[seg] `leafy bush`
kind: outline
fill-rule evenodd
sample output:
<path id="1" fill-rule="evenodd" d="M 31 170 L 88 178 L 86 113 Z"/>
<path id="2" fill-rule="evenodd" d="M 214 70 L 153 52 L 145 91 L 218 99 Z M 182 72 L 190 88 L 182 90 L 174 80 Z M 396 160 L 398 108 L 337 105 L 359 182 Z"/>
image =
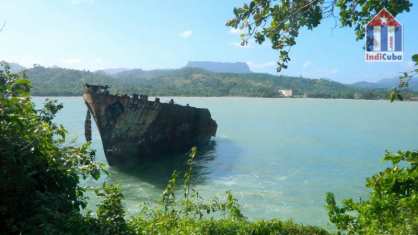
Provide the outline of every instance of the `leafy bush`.
<path id="1" fill-rule="evenodd" d="M 86 207 L 85 188 L 79 185 L 80 179 L 90 177 L 99 178 L 102 166 L 94 161 L 94 152 L 90 151 L 88 143 L 76 147 L 66 142 L 66 131 L 63 126 L 52 123 L 55 114 L 63 107 L 55 101 L 47 101 L 43 109 L 36 110 L 30 96 L 30 82 L 22 75 L 17 75 L 9 72 L 7 65 L 1 65 L 5 69 L 0 71 L 0 205 L 0 234 L 8 234 L 31 233 L 35 234 L 80 233 L 91 233 L 91 224 L 99 224 L 92 216 L 82 216 L 81 210 Z"/>
<path id="2" fill-rule="evenodd" d="M 254 222 L 247 220 L 240 210 L 240 207 L 237 201 L 230 192 L 226 192 L 226 200 L 222 201 L 216 198 L 209 200 L 205 200 L 200 196 L 198 192 L 191 188 L 192 163 L 197 155 L 197 149 L 192 147 L 186 166 L 186 170 L 184 176 L 183 198 L 177 200 L 175 192 L 176 188 L 177 174 L 174 172 L 163 193 L 161 203 L 159 207 L 151 208 L 144 206 L 141 213 L 136 216 L 129 221 L 130 230 L 137 234 L 241 234 L 292 234 L 297 235 L 308 234 L 317 235 L 328 234 L 328 231 L 312 226 L 305 226 L 296 224 L 290 221 L 284 222 L 275 219 L 267 221 L 263 220 Z"/>
<path id="3" fill-rule="evenodd" d="M 386 153 L 384 160 L 392 162 L 392 166 L 368 179 L 366 185 L 371 191 L 367 200 L 361 200 L 357 203 L 351 199 L 344 200 L 342 207 L 337 207 L 334 195 L 328 192 L 326 199 L 330 221 L 336 225 L 339 230 L 352 234 L 417 234 L 418 226 L 418 152 L 409 151 L 403 152 L 401 151 L 397 153 Z"/>

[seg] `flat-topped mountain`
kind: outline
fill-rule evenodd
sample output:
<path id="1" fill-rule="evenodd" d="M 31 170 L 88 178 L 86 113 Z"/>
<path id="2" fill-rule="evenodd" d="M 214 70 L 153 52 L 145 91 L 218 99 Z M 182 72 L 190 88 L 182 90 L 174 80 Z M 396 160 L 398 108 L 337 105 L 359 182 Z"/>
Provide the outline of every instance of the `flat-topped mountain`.
<path id="1" fill-rule="evenodd" d="M 242 62 L 231 63 L 229 62 L 222 62 L 202 61 L 191 61 L 187 63 L 186 67 L 193 68 L 198 68 L 206 70 L 211 72 L 224 73 L 250 73 L 252 72 L 247 64 Z"/>

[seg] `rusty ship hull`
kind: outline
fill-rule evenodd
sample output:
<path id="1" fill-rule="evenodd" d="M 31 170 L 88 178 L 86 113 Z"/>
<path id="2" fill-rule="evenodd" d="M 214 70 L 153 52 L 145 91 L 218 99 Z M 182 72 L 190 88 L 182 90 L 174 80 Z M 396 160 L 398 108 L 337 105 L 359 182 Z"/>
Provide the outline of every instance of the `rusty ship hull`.
<path id="1" fill-rule="evenodd" d="M 170 103 L 161 103 L 157 97 L 154 101 L 149 101 L 147 96 L 142 95 L 122 96 L 109 94 L 107 87 L 99 86 L 86 85 L 84 92 L 83 97 L 88 109 L 94 119 L 101 136 L 103 147 L 107 161 L 110 165 L 126 163 L 135 160 L 143 160 L 156 158 L 163 155 L 187 152 L 193 146 L 207 143 L 213 135 L 215 136 L 217 129 L 217 124 L 212 118 L 208 109 L 198 108 L 175 104 L 171 99 Z"/>

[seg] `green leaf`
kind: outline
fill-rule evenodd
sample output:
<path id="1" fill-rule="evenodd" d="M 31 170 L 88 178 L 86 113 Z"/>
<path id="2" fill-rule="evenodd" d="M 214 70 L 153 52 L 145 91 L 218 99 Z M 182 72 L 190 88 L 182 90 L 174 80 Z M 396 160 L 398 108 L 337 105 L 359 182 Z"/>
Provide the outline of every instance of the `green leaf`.
<path id="1" fill-rule="evenodd" d="M 415 63 L 416 66 L 418 66 L 418 54 L 414 54 L 412 57 L 412 59 Z"/>

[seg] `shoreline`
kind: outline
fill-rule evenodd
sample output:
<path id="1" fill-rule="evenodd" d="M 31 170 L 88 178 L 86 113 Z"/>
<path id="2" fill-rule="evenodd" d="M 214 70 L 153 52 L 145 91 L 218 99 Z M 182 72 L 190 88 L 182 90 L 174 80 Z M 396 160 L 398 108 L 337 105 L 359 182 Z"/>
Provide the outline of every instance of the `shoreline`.
<path id="1" fill-rule="evenodd" d="M 270 97 L 250 96 L 149 96 L 149 98 L 159 97 L 162 98 L 170 98 L 174 97 L 183 98 L 225 98 L 227 99 L 232 98 L 261 99 L 293 99 L 297 100 L 304 99 L 333 100 L 348 100 L 369 101 L 389 101 L 389 99 L 362 99 L 340 98 L 333 98 L 311 97 Z M 52 95 L 54 96 L 46 95 L 33 95 L 30 97 L 42 98 L 59 97 L 78 98 L 82 98 L 82 95 L 75 96 L 71 95 L 72 96 L 62 95 Z M 418 102 L 418 98 L 417 100 L 403 100 L 402 102 Z"/>

